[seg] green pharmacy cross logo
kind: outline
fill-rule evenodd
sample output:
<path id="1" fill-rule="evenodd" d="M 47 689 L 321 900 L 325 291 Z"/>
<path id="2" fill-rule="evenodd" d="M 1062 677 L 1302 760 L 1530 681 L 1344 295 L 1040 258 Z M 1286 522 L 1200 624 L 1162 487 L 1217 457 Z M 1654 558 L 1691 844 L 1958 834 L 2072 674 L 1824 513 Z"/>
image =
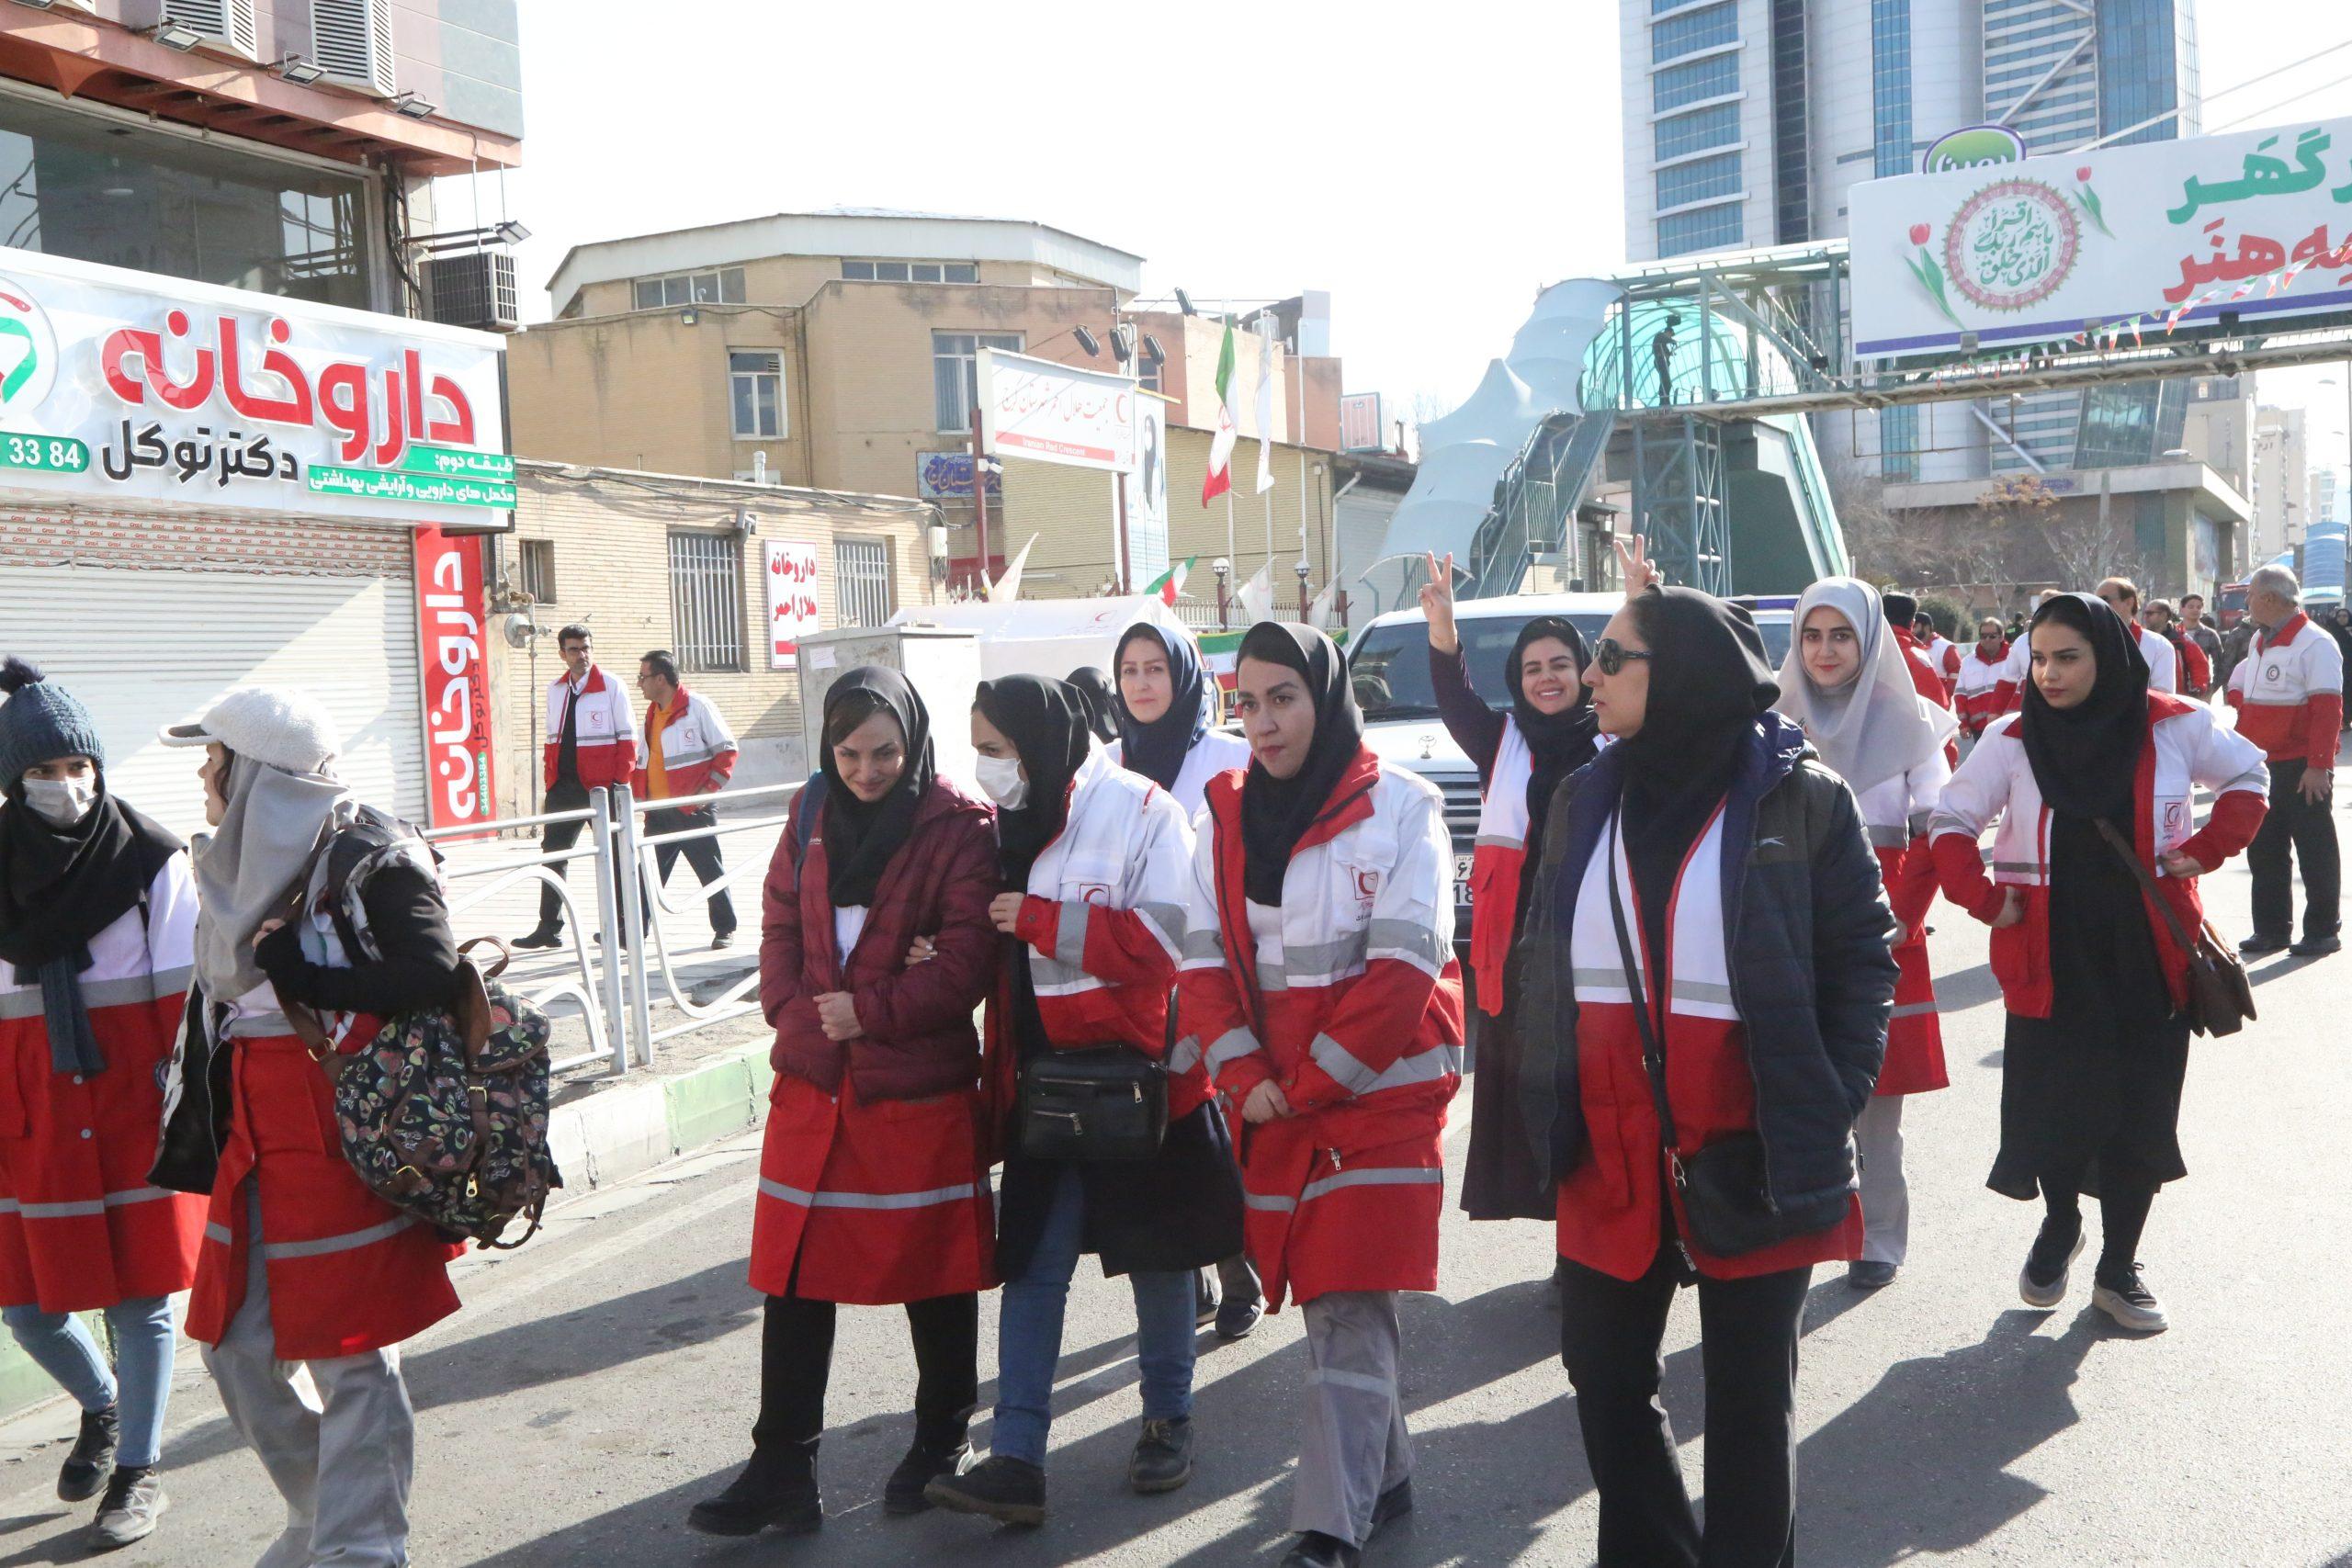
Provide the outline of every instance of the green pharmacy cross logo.
<path id="1" fill-rule="evenodd" d="M 2067 197 L 2047 184 L 2032 179 L 2007 179 L 1984 188 L 1964 202 L 1946 229 L 1942 245 L 1944 270 L 1963 298 L 1983 310 L 2015 312 L 2039 304 L 2057 292 L 2071 274 L 2081 254 L 2081 229 Z"/>
<path id="2" fill-rule="evenodd" d="M 46 315 L 21 287 L 9 279 L 0 278 L 0 419 L 37 407 L 45 399 L 54 381 L 58 352 L 55 335 Z"/>

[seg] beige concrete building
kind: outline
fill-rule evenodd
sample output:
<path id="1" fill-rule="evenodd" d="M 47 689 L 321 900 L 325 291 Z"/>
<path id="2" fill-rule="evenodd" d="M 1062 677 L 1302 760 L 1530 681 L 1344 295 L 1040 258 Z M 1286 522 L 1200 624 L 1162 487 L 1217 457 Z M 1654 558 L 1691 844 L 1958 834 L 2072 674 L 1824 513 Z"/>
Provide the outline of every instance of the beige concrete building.
<path id="1" fill-rule="evenodd" d="M 2302 409 L 2263 406 L 2256 410 L 2252 443 L 2253 564 L 2257 566 L 2301 547 L 2312 518 L 2310 508 L 2310 480 L 2305 413 Z"/>
<path id="2" fill-rule="evenodd" d="M 937 502 L 947 527 L 952 580 L 962 582 L 978 561 L 969 463 L 976 351 L 1002 348 L 1081 367 L 1118 370 L 1114 327 L 1132 329 L 1140 385 L 1169 397 L 1170 427 L 1213 428 L 1222 321 L 1173 310 L 1135 309 L 1141 258 L 1038 223 L 857 209 L 768 217 L 576 246 L 549 284 L 556 319 L 514 339 L 509 358 L 514 448 L 523 457 L 828 490 L 914 496 Z M 1294 354 L 1293 345 L 1320 346 L 1294 299 L 1264 310 L 1278 330 L 1271 347 L 1247 329 L 1237 333 L 1236 381 L 1244 433 L 1252 437 L 1260 353 L 1272 354 L 1274 442 L 1307 451 L 1307 479 L 1338 445 L 1339 361 Z M 1103 540 L 1033 558 L 1031 571 L 1075 584 L 1090 561 L 1109 568 L 1110 476 L 1012 460 L 990 483 L 990 571 L 1033 531 L 1060 538 L 1101 494 Z M 1295 529 L 1296 491 L 1276 507 Z M 1170 468 L 1171 511 L 1181 511 L 1181 476 Z"/>
<path id="3" fill-rule="evenodd" d="M 545 688 L 561 671 L 553 633 L 573 621 L 592 628 L 598 663 L 633 691 L 639 658 L 650 649 L 669 649 L 680 657 L 684 682 L 718 706 L 743 745 L 735 782 L 746 785 L 802 778 L 798 673 L 770 666 L 765 560 L 767 541 L 794 541 L 814 548 L 820 567 L 814 588 L 821 625 L 882 624 L 898 608 L 926 604 L 934 592 L 924 536 L 932 509 L 914 500 L 519 460 L 514 532 L 495 541 L 491 570 L 492 606 L 544 628 L 530 649 L 515 649 L 503 635 L 489 637 L 499 816 L 526 815 L 538 808 Z"/>

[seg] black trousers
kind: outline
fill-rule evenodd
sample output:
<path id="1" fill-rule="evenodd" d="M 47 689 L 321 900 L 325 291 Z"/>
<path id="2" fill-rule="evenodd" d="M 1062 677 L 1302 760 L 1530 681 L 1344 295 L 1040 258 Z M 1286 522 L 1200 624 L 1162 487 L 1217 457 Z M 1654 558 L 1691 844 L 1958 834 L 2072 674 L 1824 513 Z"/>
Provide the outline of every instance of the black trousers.
<path id="1" fill-rule="evenodd" d="M 2306 897 L 2303 936 L 2313 940 L 2339 934 L 2340 858 L 2330 801 L 2307 802 L 2299 790 L 2307 764 L 2301 761 L 2269 762 L 2269 809 L 2246 852 L 2253 881 L 2252 906 L 2254 935 L 2279 940 L 2290 938 L 2293 929 L 2293 872 L 2290 857 L 2300 863 Z"/>
<path id="2" fill-rule="evenodd" d="M 681 854 L 703 885 L 711 885 L 725 875 L 724 857 L 717 840 L 707 836 L 681 842 L 662 842 L 662 836 L 711 828 L 716 823 L 715 808 L 707 805 L 698 808 L 649 810 L 645 819 L 646 831 L 655 849 L 657 874 L 663 886 Z M 728 891 L 722 886 L 707 897 L 707 911 L 714 934 L 730 933 L 737 928 L 737 919 Z M 650 894 L 643 898 L 649 912 L 653 906 Z"/>
<path id="3" fill-rule="evenodd" d="M 1663 1246 L 1650 1271 L 1636 1282 L 1622 1281 L 1571 1261 L 1562 1266 L 1562 1357 L 1575 1390 L 1584 1446 L 1600 1497 L 1599 1561 L 1610 1568 L 1788 1568 L 1794 1563 L 1794 1393 L 1799 1330 L 1811 1269 L 1804 1268 L 1737 1280 L 1699 1280 L 1705 1394 L 1705 1531 L 1701 1531 L 1685 1488 L 1671 1427 L 1659 1398 L 1663 1370 L 1660 1347 L 1679 1277 L 1679 1255 Z"/>
<path id="4" fill-rule="evenodd" d="M 767 1296 L 763 1327 L 760 1411 L 753 1431 L 754 1456 L 793 1472 L 811 1465 L 824 1424 L 824 1406 L 837 1318 L 837 1303 L 789 1296 Z M 962 1442 L 977 1402 L 978 1296 L 973 1292 L 914 1301 L 905 1304 L 919 1378 L 915 1400 L 916 1445 L 941 1453 Z"/>
<path id="5" fill-rule="evenodd" d="M 592 802 L 588 790 L 575 781 L 560 781 L 548 789 L 543 808 L 549 813 L 587 808 Z M 545 824 L 540 843 L 544 852 L 556 852 L 571 849 L 589 824 L 576 820 Z M 541 883 L 539 929 L 546 931 L 560 931 L 563 924 L 563 902 L 554 885 Z M 616 859 L 614 877 L 616 918 L 623 922 L 615 932 L 616 940 L 626 930 L 624 897 L 629 885 Z M 569 861 L 548 867 L 559 879 L 568 882 Z"/>

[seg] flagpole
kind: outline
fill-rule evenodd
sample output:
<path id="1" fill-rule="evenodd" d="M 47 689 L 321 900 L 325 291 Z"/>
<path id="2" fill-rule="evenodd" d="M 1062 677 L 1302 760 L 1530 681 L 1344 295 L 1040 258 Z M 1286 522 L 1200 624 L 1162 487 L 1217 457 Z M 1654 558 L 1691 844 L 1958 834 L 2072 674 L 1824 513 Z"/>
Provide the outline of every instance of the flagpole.
<path id="1" fill-rule="evenodd" d="M 1232 561 L 1238 570 L 1239 563 L 1235 539 L 1235 507 L 1232 491 L 1228 488 L 1226 492 L 1227 517 L 1227 558 Z"/>
<path id="2" fill-rule="evenodd" d="M 1264 493 L 1266 547 L 1266 559 L 1270 570 L 1274 554 L 1272 519 L 1272 492 L 1270 487 Z"/>

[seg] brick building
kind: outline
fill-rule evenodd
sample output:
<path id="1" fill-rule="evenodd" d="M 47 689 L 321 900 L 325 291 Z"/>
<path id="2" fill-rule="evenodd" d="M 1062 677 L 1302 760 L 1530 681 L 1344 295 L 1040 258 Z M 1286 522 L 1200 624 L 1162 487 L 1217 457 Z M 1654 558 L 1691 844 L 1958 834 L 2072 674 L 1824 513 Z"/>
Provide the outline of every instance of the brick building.
<path id="1" fill-rule="evenodd" d="M 824 626 L 882 623 L 898 608 L 925 604 L 934 591 L 926 536 L 933 509 L 913 500 L 526 461 L 517 462 L 515 529 L 493 545 L 492 601 L 503 616 L 544 629 L 523 649 L 493 635 L 490 668 L 495 726 L 498 815 L 527 815 L 538 807 L 545 690 L 562 671 L 552 633 L 573 621 L 591 627 L 599 665 L 633 690 L 639 658 L 650 649 L 669 649 L 681 659 L 684 682 L 719 707 L 744 747 L 734 782 L 744 786 L 802 778 L 798 674 L 769 658 L 765 560 L 771 542 L 790 541 L 811 547 L 822 566 L 816 581 L 817 615 Z"/>

